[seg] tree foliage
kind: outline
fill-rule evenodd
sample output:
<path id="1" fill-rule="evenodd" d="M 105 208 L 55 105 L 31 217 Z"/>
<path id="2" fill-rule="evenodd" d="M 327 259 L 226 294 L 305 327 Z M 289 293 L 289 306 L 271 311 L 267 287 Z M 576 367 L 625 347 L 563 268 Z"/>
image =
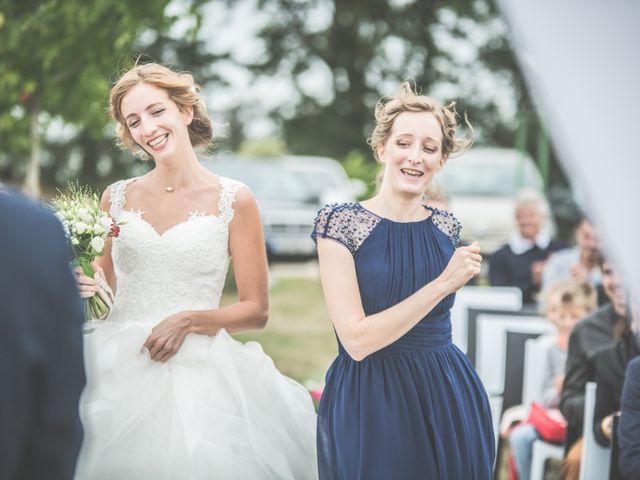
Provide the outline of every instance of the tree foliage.
<path id="1" fill-rule="evenodd" d="M 169 0 L 13 0 L 5 0 L 0 3 L 0 142 L 0 171 L 3 177 L 16 180 L 23 176 L 28 156 L 38 142 L 44 141 L 46 149 L 39 162 L 45 169 L 45 182 L 59 183 L 65 176 L 81 172 L 85 178 L 94 180 L 110 168 L 104 165 L 115 160 L 116 164 L 126 162 L 127 156 L 111 150 L 110 132 L 104 132 L 108 122 L 106 114 L 110 87 L 117 76 L 136 61 L 136 50 L 146 43 L 167 55 L 174 50 L 177 62 L 190 49 L 185 46 L 195 42 L 193 32 L 201 25 L 197 9 L 202 0 L 184 1 L 179 4 L 175 15 L 165 15 Z M 193 27 L 185 32 L 181 45 L 171 50 L 166 33 L 178 17 L 183 18 L 191 16 Z M 32 128 L 34 118 L 37 122 L 37 129 Z"/>
<path id="2" fill-rule="evenodd" d="M 505 29 L 491 4 L 480 0 L 437 1 L 397 0 L 257 0 L 258 9 L 267 13 L 269 20 L 260 32 L 266 54 L 259 60 L 245 66 L 257 76 L 289 76 L 298 96 L 293 108 L 274 109 L 272 115 L 280 124 L 288 146 L 296 153 L 314 153 L 342 158 L 353 149 L 366 153 L 368 149 L 365 140 L 372 127 L 374 103 L 382 96 L 393 93 L 403 79 L 412 78 L 424 92 L 433 92 L 443 100 L 457 99 L 462 110 L 468 112 L 482 142 L 512 145 L 517 125 L 513 114 L 505 114 L 498 95 L 482 95 L 475 83 L 483 76 L 490 79 L 518 109 L 530 110 L 530 102 L 507 42 Z M 471 52 L 466 58 L 460 55 L 461 48 Z"/>

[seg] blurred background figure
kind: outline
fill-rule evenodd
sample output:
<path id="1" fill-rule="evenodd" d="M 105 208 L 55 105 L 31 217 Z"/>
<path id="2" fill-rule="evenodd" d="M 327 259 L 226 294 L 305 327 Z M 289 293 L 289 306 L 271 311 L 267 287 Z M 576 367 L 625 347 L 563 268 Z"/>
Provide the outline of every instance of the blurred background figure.
<path id="1" fill-rule="evenodd" d="M 556 328 L 556 332 L 537 339 L 547 347 L 543 358 L 538 359 L 544 372 L 542 407 L 548 411 L 557 410 L 559 406 L 565 370 L 569 337 L 576 323 L 596 309 L 596 291 L 589 283 L 567 280 L 551 286 L 543 294 L 544 315 Z M 525 405 L 525 410 L 520 406 L 516 407 L 523 413 L 529 415 L 529 419 L 516 426 L 509 436 L 509 441 L 517 475 L 519 480 L 528 480 L 530 476 L 533 444 L 536 440 L 544 436 L 539 430 L 529 411 L 531 405 Z M 504 425 L 503 430 L 503 435 L 508 434 L 509 430 Z M 561 415 L 558 411 L 555 415 Z"/>
<path id="2" fill-rule="evenodd" d="M 615 345 L 616 339 L 614 333 L 616 326 L 627 322 L 627 299 L 621 280 L 611 264 L 603 258 L 600 263 L 602 271 L 602 283 L 608 303 L 580 322 L 576 326 L 570 338 L 569 343 L 565 378 L 560 405 L 560 409 L 568 424 L 566 441 L 567 455 L 565 462 L 565 474 L 567 478 L 578 478 L 580 460 L 582 445 L 580 440 L 583 428 L 585 389 L 587 382 L 596 381 L 596 371 L 597 355 L 602 351 Z"/>
<path id="3" fill-rule="evenodd" d="M 438 173 L 435 179 L 448 196 L 448 208 L 460 221 L 464 228 L 461 233 L 462 244 L 467 244 L 477 240 L 481 247 L 484 257 L 492 254 L 509 240 L 516 225 L 514 215 L 517 193 L 523 190 L 535 190 L 544 195 L 544 181 L 536 164 L 530 156 L 519 149 L 511 148 L 499 148 L 475 145 L 471 149 L 452 159 L 448 168 Z"/>
<path id="4" fill-rule="evenodd" d="M 594 359 L 595 371 L 595 380 L 597 384 L 596 399 L 592 424 L 595 439 L 602 447 L 611 447 L 613 439 L 614 416 L 620 413 L 622 392 L 628 363 L 640 354 L 638 310 L 628 305 L 626 317 L 620 317 L 614 329 L 615 344 L 597 353 Z M 640 471 L 636 471 L 636 479 L 640 475 Z M 640 430 L 634 434 L 640 437 Z"/>
<path id="5" fill-rule="evenodd" d="M 552 239 L 548 221 L 549 217 L 549 209 L 546 200 L 538 190 L 526 189 L 518 193 L 515 205 L 515 215 L 518 231 L 513 233 L 508 243 L 499 248 L 489 259 L 489 281 L 492 286 L 516 286 L 522 291 L 523 303 L 529 304 L 535 303 L 537 295 L 540 290 L 545 263 L 550 254 L 563 248 L 563 243 Z"/>
<path id="6" fill-rule="evenodd" d="M 624 381 L 624 385 L 621 402 L 621 413 L 619 421 L 618 435 L 619 447 L 619 462 L 618 466 L 620 475 L 626 480 L 632 480 L 637 477 L 640 467 L 640 358 L 635 358 L 629 363 Z"/>
<path id="7" fill-rule="evenodd" d="M 442 187 L 436 185 L 429 190 L 425 196 L 425 204 L 443 211 L 449 211 L 449 197 L 446 192 Z"/>
<path id="8" fill-rule="evenodd" d="M 576 244 L 573 248 L 567 249 L 554 253 L 545 264 L 542 274 L 542 289 L 559 281 L 572 278 L 579 281 L 590 281 L 598 290 L 600 306 L 608 301 L 600 285 L 602 284 L 599 260 L 601 253 L 601 245 L 598 234 L 591 222 L 583 215 L 576 225 L 574 236 Z"/>
<path id="9" fill-rule="evenodd" d="M 83 362 L 81 325 L 83 320 L 78 294 L 68 262 L 70 257 L 61 225 L 55 217 L 43 209 L 0 188 L 0 229 L 2 236 L 0 257 L 0 480 L 67 480 L 72 479 L 82 436 L 78 410 L 78 401 L 85 382 Z"/>

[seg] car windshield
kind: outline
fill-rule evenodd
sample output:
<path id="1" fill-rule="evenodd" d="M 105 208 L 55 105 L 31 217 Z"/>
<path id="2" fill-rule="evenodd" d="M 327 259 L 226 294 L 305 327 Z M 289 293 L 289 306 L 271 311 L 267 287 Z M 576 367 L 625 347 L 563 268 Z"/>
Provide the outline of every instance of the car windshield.
<path id="1" fill-rule="evenodd" d="M 293 171 L 294 175 L 301 179 L 304 185 L 308 190 L 317 194 L 336 187 L 336 182 L 334 177 L 331 173 L 324 171 L 294 170 Z"/>
<path id="2" fill-rule="evenodd" d="M 439 176 L 438 182 L 448 194 L 464 196 L 510 196 L 514 195 L 523 188 L 529 186 L 534 186 L 531 174 L 522 163 L 510 164 L 487 162 L 461 162 L 454 165 L 448 165 Z"/>
<path id="3" fill-rule="evenodd" d="M 258 199 L 271 200 L 286 200 L 298 202 L 306 202 L 310 195 L 304 184 L 298 180 L 295 174 L 273 164 L 237 161 L 232 164 L 227 163 L 223 164 L 212 163 L 213 172 L 244 182 Z"/>

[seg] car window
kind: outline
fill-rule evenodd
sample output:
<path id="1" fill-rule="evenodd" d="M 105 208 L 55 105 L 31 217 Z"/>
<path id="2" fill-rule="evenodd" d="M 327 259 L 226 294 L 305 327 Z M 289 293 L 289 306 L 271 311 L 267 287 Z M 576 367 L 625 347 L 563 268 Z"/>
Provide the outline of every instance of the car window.
<path id="1" fill-rule="evenodd" d="M 212 164 L 212 169 L 217 173 L 245 183 L 258 199 L 279 200 L 289 200 L 299 202 L 303 202 L 308 199 L 309 193 L 305 187 L 292 172 L 287 171 L 277 165 L 267 163 L 261 164 L 238 161 L 233 164 Z"/>
<path id="2" fill-rule="evenodd" d="M 448 165 L 439 176 L 438 182 L 450 195 L 473 196 L 512 196 L 525 187 L 539 187 L 534 177 L 525 164 L 520 162 L 512 164 L 485 162 L 461 162 L 456 165 Z"/>
<path id="3" fill-rule="evenodd" d="M 319 193 L 337 187 L 337 184 L 333 175 L 330 173 L 322 171 L 303 171 L 293 171 L 294 175 L 300 178 L 306 188 L 312 192 Z"/>

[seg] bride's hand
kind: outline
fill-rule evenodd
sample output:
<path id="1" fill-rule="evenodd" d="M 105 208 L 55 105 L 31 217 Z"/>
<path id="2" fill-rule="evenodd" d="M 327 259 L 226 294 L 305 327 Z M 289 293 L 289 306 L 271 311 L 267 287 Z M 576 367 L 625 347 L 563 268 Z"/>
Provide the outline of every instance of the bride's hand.
<path id="1" fill-rule="evenodd" d="M 186 336 L 189 332 L 189 326 L 190 322 L 184 312 L 180 312 L 167 318 L 155 326 L 146 340 L 144 345 L 149 351 L 151 359 L 155 361 L 165 362 L 175 355 L 179 350 L 183 343 Z"/>
<path id="2" fill-rule="evenodd" d="M 94 262 L 91 263 L 95 273 L 93 279 L 84 274 L 82 267 L 78 266 L 73 269 L 80 297 L 83 298 L 89 298 L 93 296 L 98 292 L 99 288 L 98 280 L 100 279 L 104 280 L 105 276 L 103 270 Z"/>

